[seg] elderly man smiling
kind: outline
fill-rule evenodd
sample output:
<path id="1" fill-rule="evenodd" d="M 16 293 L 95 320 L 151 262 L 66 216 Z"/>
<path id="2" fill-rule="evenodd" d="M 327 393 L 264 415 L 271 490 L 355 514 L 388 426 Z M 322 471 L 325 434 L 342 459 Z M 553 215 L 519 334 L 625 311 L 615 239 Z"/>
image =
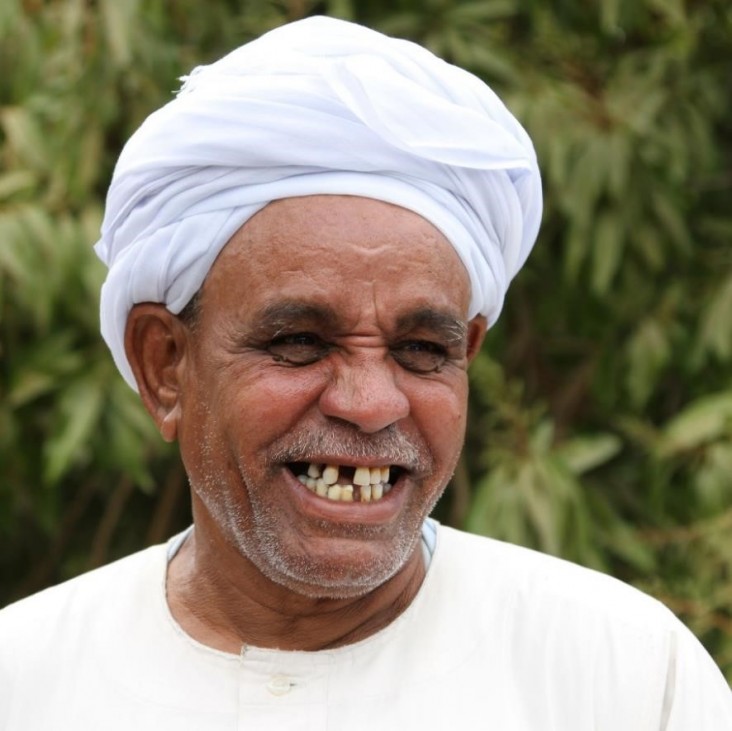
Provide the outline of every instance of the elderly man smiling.
<path id="1" fill-rule="evenodd" d="M 150 117 L 125 147 L 114 174 L 98 253 L 111 269 L 102 296 L 102 328 L 121 373 L 139 394 L 165 440 L 177 440 L 191 486 L 194 526 L 180 537 L 7 608 L 0 616 L 0 730 L 135 729 L 489 729 L 505 731 L 719 731 L 732 729 L 732 699 L 720 673 L 692 635 L 661 604 L 609 578 L 533 552 L 440 527 L 427 517 L 455 469 L 465 430 L 468 367 L 536 237 L 541 209 L 540 181 L 533 148 L 524 130 L 483 82 L 419 48 L 346 23 L 317 17 L 281 28 L 190 75 L 177 99 Z"/>

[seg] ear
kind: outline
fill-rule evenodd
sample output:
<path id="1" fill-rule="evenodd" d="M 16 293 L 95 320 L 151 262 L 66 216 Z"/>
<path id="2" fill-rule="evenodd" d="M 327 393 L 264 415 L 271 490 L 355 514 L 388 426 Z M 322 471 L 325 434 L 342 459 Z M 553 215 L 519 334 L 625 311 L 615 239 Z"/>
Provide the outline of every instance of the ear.
<path id="1" fill-rule="evenodd" d="M 482 315 L 478 315 L 468 322 L 468 339 L 467 352 L 468 364 L 472 361 L 480 350 L 487 331 L 487 319 Z"/>
<path id="2" fill-rule="evenodd" d="M 181 321 L 161 304 L 143 303 L 134 306 L 128 315 L 125 334 L 125 351 L 137 383 L 138 389 L 144 405 L 154 420 L 164 440 L 170 442 L 176 440 L 181 412 L 181 403 L 183 376 L 186 360 L 186 350 L 189 345 L 186 328 Z"/>

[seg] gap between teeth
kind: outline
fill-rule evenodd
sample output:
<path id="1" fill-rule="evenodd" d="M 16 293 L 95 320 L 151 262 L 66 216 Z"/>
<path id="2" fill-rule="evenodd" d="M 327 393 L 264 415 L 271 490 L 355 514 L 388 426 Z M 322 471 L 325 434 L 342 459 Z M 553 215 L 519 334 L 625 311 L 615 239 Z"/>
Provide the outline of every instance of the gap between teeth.
<path id="1" fill-rule="evenodd" d="M 390 491 L 392 486 L 389 482 L 390 466 L 376 467 L 358 467 L 354 468 L 353 484 L 339 485 L 338 483 L 340 469 L 338 465 L 326 465 L 322 466 L 310 462 L 306 474 L 297 475 L 298 480 L 310 490 L 321 497 L 334 501 L 353 502 L 371 502 L 378 501 Z"/>

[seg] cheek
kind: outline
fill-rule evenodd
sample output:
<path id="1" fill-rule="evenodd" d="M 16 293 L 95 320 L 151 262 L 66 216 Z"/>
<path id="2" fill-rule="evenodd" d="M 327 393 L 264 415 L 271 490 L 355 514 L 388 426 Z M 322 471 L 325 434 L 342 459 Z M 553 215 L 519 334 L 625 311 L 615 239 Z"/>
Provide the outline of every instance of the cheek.
<path id="1" fill-rule="evenodd" d="M 412 389 L 410 400 L 412 407 L 412 417 L 423 436 L 427 441 L 434 454 L 444 462 L 453 464 L 463 444 L 466 419 L 467 403 L 467 375 L 461 374 L 447 382 L 425 383 Z"/>
<path id="2" fill-rule="evenodd" d="M 319 374 L 299 369 L 276 367 L 275 368 L 249 369 L 246 374 L 228 373 L 225 381 L 218 384 L 210 411 L 220 416 L 213 425 L 225 440 L 239 452 L 251 452 L 267 448 L 271 442 L 296 424 L 316 405 L 323 386 L 322 378 Z"/>
<path id="3" fill-rule="evenodd" d="M 246 378 L 233 378 L 223 394 L 225 404 L 236 404 L 237 408 L 248 415 L 260 418 L 264 417 L 281 419 L 289 416 L 294 419 L 316 402 L 323 387 L 322 377 L 311 369 L 284 368 L 280 367 L 264 368 L 253 374 L 248 374 Z"/>

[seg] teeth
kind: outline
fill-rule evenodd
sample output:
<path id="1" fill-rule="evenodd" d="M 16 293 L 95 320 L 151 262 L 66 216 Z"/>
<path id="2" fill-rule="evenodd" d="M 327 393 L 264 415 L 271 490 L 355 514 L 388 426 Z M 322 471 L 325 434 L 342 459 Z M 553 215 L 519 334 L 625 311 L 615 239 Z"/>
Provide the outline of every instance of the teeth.
<path id="1" fill-rule="evenodd" d="M 390 475 L 390 466 L 374 467 L 353 467 L 353 484 L 339 485 L 340 471 L 340 465 L 321 465 L 317 463 L 309 463 L 306 474 L 297 475 L 297 480 L 319 496 L 334 501 L 351 502 L 355 500 L 362 502 L 371 502 L 379 500 L 386 495 L 392 489 L 392 485 L 388 482 Z"/>
<path id="2" fill-rule="evenodd" d="M 370 485 L 371 483 L 371 470 L 367 467 L 356 467 L 353 480 L 354 484 L 361 486 Z"/>
<path id="3" fill-rule="evenodd" d="M 339 474 L 339 467 L 334 465 L 327 465 L 324 470 L 322 477 L 324 481 L 327 485 L 331 485 L 335 484 L 338 480 Z"/>

